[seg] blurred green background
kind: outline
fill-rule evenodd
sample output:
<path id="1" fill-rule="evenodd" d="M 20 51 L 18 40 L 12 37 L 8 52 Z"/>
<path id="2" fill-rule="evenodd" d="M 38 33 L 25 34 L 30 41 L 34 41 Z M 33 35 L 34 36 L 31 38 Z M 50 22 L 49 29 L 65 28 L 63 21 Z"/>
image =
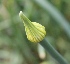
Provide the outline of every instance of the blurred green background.
<path id="1" fill-rule="evenodd" d="M 58 52 L 70 63 L 70 0 L 0 0 L 0 64 L 58 64 L 56 60 L 49 55 L 48 52 L 47 52 L 38 44 L 32 43 L 29 41 L 28 41 L 25 33 L 25 29 L 23 23 L 20 19 L 19 16 L 19 12 L 22 11 L 23 11 L 24 14 L 32 21 L 38 22 L 39 23 L 45 26 L 47 34 L 46 37 L 47 39 Z M 43 6 L 43 2 L 45 1 L 46 5 Z"/>

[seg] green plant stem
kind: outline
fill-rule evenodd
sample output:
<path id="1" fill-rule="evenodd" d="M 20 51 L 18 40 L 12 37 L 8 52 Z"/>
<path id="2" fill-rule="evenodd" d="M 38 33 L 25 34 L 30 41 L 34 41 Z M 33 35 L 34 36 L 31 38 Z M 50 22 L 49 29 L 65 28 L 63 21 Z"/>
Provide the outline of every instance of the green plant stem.
<path id="1" fill-rule="evenodd" d="M 49 0 L 34 0 L 33 1 L 37 3 L 35 4 L 37 4 L 43 8 L 45 10 L 51 15 L 53 19 L 55 19 L 58 24 L 62 27 L 70 39 L 70 24 L 68 22 L 70 21 L 67 21 L 63 15 L 62 15 L 60 11 L 49 2 L 47 1 Z"/>
<path id="2" fill-rule="evenodd" d="M 68 64 L 68 62 L 59 54 L 49 42 L 45 39 L 39 43 L 44 47 L 46 51 L 48 51 L 49 54 L 54 58 L 61 64 Z"/>

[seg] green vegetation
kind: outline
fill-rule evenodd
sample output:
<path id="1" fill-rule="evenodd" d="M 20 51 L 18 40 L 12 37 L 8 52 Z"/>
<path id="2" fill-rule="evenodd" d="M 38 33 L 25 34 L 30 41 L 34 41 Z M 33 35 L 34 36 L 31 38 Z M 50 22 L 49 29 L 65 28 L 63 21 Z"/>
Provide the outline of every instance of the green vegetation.
<path id="1" fill-rule="evenodd" d="M 23 23 L 20 19 L 18 13 L 19 15 L 19 11 L 23 11 L 24 14 L 32 21 L 37 22 L 43 25 L 44 26 L 45 26 L 47 34 L 46 37 L 47 41 L 51 43 L 50 44 L 65 58 L 70 64 L 70 0 L 0 0 L 0 64 L 58 64 L 58 63 L 55 59 L 50 56 L 50 54 L 40 47 L 39 44 L 32 43 L 29 41 L 28 40 L 25 33 L 25 29 Z"/>

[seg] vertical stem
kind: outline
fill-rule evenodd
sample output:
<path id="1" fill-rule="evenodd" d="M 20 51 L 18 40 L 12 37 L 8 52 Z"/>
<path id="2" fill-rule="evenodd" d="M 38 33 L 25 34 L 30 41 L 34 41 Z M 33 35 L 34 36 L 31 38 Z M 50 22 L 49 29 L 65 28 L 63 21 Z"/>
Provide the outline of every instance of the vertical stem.
<path id="1" fill-rule="evenodd" d="M 44 40 L 39 43 L 44 47 L 46 51 L 48 51 L 49 54 L 54 58 L 61 64 L 68 64 L 66 60 L 54 49 L 52 45 L 48 42 L 47 41 L 45 38 Z"/>
<path id="2" fill-rule="evenodd" d="M 68 22 L 70 21 L 67 21 L 63 15 L 62 15 L 60 11 L 55 8 L 50 2 L 47 1 L 49 0 L 31 0 L 35 2 L 45 10 L 49 13 L 56 22 L 64 29 L 69 38 L 70 38 L 70 24 Z"/>

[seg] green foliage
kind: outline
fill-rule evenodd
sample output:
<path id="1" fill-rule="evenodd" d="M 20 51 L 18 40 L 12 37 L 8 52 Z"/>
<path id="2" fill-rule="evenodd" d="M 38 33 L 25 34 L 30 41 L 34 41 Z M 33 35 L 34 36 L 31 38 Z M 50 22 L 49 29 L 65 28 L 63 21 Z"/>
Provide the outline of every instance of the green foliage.
<path id="1" fill-rule="evenodd" d="M 42 59 L 42 57 L 40 57 L 40 54 L 38 48 L 38 44 L 35 44 L 28 41 L 26 36 L 25 31 L 23 24 L 23 23 L 20 19 L 18 13 L 19 15 L 19 11 L 23 11 L 24 14 L 32 21 L 38 22 L 39 23 L 45 26 L 47 34 L 46 36 L 48 41 L 53 45 L 62 56 L 64 56 L 65 59 L 70 62 L 70 54 L 69 56 L 70 52 L 70 0 L 45 0 L 47 4 L 44 7 L 43 4 L 42 0 L 0 0 L 0 64 L 48 64 L 46 63 L 51 64 L 51 63 L 53 64 L 57 64 L 57 62 L 51 57 L 50 56 L 47 52 L 44 51 L 45 55 Z M 50 6 L 47 7 L 48 4 L 52 5 L 52 7 L 51 9 Z M 48 9 L 50 8 L 50 10 Z M 53 13 L 54 11 L 54 15 Z M 59 17 L 58 15 L 59 13 Z"/>

